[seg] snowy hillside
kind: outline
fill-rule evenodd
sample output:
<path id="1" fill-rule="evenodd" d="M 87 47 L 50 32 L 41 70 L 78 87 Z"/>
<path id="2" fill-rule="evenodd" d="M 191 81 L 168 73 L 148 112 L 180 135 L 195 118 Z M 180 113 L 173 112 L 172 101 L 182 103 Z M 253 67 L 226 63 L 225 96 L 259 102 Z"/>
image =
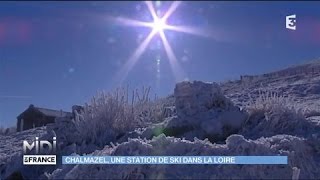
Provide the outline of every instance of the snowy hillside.
<path id="1" fill-rule="evenodd" d="M 47 127 L 33 129 L 5 136 L 0 136 L 0 164 L 1 179 L 9 177 L 56 179 L 142 179 L 169 178 L 220 179 L 224 178 L 233 179 L 239 178 L 246 179 L 315 179 L 320 176 L 320 60 L 310 63 L 288 68 L 283 70 L 263 75 L 243 76 L 241 80 L 223 83 L 206 83 L 199 81 L 177 83 L 172 96 L 152 101 L 148 97 L 149 90 L 143 90 L 142 96 L 136 95 L 130 100 L 127 93 L 119 92 L 100 95 L 94 98 L 92 102 L 86 105 L 83 112 L 78 112 L 76 118 L 71 121 L 63 118 L 56 119 L 56 123 L 47 125 Z M 45 140 L 57 135 L 58 151 L 58 156 L 65 155 L 89 154 L 98 155 L 240 155 L 285 155 L 289 157 L 289 165 L 62 165 L 59 161 L 57 166 L 45 167 L 41 166 L 35 167 L 22 166 L 22 141 L 36 135 Z"/>
<path id="2" fill-rule="evenodd" d="M 227 82 L 220 84 L 225 94 L 234 101 L 237 105 L 242 106 L 247 105 L 251 98 L 255 99 L 258 95 L 259 97 L 259 92 L 273 92 L 287 97 L 291 99 L 294 103 L 302 108 L 320 109 L 320 59 L 303 64 L 291 67 L 278 71 L 261 75 L 247 76 L 242 76 L 241 80 Z"/>

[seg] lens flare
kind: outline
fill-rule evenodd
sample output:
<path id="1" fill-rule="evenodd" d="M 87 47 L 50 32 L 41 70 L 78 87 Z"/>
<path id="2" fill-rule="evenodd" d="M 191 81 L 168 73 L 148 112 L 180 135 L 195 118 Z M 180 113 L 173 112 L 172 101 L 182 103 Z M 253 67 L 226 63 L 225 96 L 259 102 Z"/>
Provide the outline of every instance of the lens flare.
<path id="1" fill-rule="evenodd" d="M 175 77 L 176 82 L 184 79 L 185 77 L 183 70 L 180 66 L 174 53 L 167 39 L 165 34 L 165 30 L 169 30 L 179 32 L 196 35 L 199 36 L 210 37 L 207 33 L 191 27 L 178 26 L 168 25 L 167 22 L 168 18 L 174 13 L 181 3 L 182 2 L 176 1 L 171 4 L 171 5 L 161 18 L 158 16 L 154 7 L 151 1 L 146 1 L 145 3 L 153 19 L 153 22 L 144 22 L 132 19 L 125 18 L 119 17 L 115 19 L 119 24 L 129 26 L 133 26 L 146 27 L 151 28 L 151 32 L 147 37 L 138 47 L 116 76 L 117 80 L 115 81 L 121 84 L 140 57 L 147 48 L 153 37 L 158 34 L 160 37 L 165 50 L 168 57 L 171 68 Z"/>

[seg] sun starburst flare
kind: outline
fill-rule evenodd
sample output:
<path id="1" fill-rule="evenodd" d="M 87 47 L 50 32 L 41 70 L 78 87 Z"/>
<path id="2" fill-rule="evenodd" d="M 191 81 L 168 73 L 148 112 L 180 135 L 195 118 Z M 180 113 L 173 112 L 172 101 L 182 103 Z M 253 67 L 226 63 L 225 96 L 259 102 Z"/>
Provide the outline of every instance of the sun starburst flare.
<path id="1" fill-rule="evenodd" d="M 153 19 L 153 22 L 145 22 L 127 18 L 119 17 L 115 19 L 119 24 L 128 26 L 132 26 L 147 27 L 152 29 L 150 33 L 138 47 L 130 57 L 129 59 L 122 68 L 116 77 L 119 84 L 121 84 L 128 74 L 145 50 L 153 38 L 157 33 L 160 37 L 163 45 L 176 81 L 180 81 L 185 78 L 185 74 L 179 64 L 173 50 L 172 49 L 170 44 L 167 39 L 164 31 L 169 30 L 201 36 L 205 36 L 208 37 L 207 33 L 195 28 L 184 26 L 175 26 L 167 24 L 168 18 L 174 13 L 181 3 L 181 2 L 177 1 L 173 2 L 169 8 L 162 17 L 158 16 L 154 7 L 151 1 L 146 1 L 145 3 Z"/>

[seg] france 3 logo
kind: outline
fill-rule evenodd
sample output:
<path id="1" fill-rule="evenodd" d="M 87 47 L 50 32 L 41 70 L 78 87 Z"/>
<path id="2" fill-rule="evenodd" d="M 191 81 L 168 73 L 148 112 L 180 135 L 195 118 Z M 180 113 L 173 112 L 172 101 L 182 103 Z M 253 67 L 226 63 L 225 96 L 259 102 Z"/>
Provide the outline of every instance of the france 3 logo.
<path id="1" fill-rule="evenodd" d="M 53 137 L 52 142 L 47 141 L 45 140 L 41 140 L 40 141 L 38 137 L 35 137 L 35 140 L 30 144 L 25 139 L 23 142 L 23 154 L 24 152 L 23 159 L 23 164 L 26 165 L 56 165 L 56 137 Z"/>
<path id="2" fill-rule="evenodd" d="M 286 16 L 286 28 L 292 30 L 296 30 L 296 26 L 297 22 L 296 18 L 296 14 L 294 14 L 292 15 Z"/>

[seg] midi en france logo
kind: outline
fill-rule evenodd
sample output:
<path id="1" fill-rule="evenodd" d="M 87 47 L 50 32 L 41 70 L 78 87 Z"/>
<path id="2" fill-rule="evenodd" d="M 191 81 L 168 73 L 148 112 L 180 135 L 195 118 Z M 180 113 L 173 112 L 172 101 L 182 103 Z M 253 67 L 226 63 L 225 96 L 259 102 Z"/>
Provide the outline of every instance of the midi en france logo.
<path id="1" fill-rule="evenodd" d="M 24 151 L 23 160 L 23 164 L 26 165 L 56 165 L 57 160 L 56 155 L 56 137 L 53 137 L 52 142 L 50 142 L 46 140 L 41 140 L 40 141 L 38 137 L 35 137 L 35 139 L 30 145 L 28 141 L 24 140 L 23 143 L 23 153 Z"/>

